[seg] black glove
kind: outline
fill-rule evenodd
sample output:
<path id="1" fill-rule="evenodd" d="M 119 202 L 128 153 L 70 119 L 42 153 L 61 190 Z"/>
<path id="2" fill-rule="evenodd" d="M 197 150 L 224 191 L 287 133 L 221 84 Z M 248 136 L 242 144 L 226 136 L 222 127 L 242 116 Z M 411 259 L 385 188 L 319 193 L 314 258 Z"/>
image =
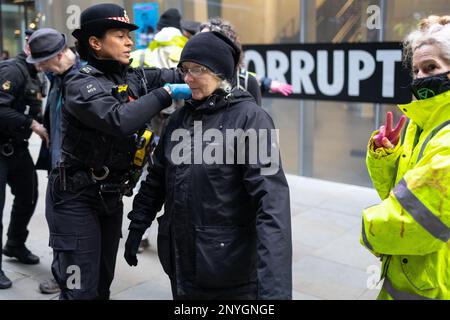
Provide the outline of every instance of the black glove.
<path id="1" fill-rule="evenodd" d="M 138 261 L 137 258 L 137 254 L 140 243 L 141 242 L 143 233 L 141 231 L 134 229 L 130 229 L 129 232 L 128 237 L 125 244 L 125 251 L 124 255 L 125 259 L 130 266 L 137 266 Z"/>

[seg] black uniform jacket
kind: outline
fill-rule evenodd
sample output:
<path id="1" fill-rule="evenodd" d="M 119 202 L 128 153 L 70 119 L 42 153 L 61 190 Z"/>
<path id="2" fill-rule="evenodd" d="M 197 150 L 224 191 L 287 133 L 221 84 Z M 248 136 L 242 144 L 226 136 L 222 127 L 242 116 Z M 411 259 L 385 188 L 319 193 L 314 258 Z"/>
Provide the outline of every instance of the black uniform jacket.
<path id="1" fill-rule="evenodd" d="M 289 191 L 278 153 L 274 155 L 275 170 L 262 173 L 269 165 L 268 160 L 261 157 L 252 162 L 248 153 L 252 143 L 245 139 L 245 143 L 232 146 L 222 143 L 218 140 L 205 137 L 200 142 L 205 153 L 217 155 L 219 160 L 212 164 L 185 161 L 181 165 L 178 156 L 183 148 L 191 159 L 200 155 L 193 142 L 184 145 L 180 136 L 191 137 L 191 141 L 199 142 L 194 136 L 196 129 L 212 133 L 225 135 L 226 130 L 241 129 L 245 132 L 253 130 L 267 132 L 274 128 L 272 120 L 264 110 L 255 104 L 251 94 L 235 89 L 231 96 L 226 97 L 224 92 L 217 91 L 202 102 L 189 101 L 172 115 L 154 154 L 153 165 L 149 167 L 148 175 L 135 198 L 132 211 L 127 215 L 131 221 L 130 228 L 144 231 L 150 224 L 165 202 L 164 214 L 159 218 L 158 253 L 164 269 L 171 279 L 176 281 L 177 294 L 183 295 L 187 287 L 208 291 L 214 298 L 213 292 L 240 290 L 254 288 L 257 299 L 290 299 L 292 288 L 291 258 L 292 254 Z M 245 149 L 245 161 L 236 163 L 239 150 Z M 226 164 L 226 149 L 231 149 L 232 164 Z M 274 141 L 259 139 L 270 151 Z M 210 152 L 211 148 L 217 148 L 216 153 Z M 223 154 L 219 155 L 219 148 L 223 148 Z"/>
<path id="2" fill-rule="evenodd" d="M 89 63 L 77 72 L 69 73 L 64 80 L 65 86 L 64 102 L 62 112 L 62 156 L 65 162 L 72 164 L 76 163 L 95 170 L 106 166 L 111 170 L 126 170 L 129 166 L 134 150 L 135 141 L 131 136 L 144 127 L 154 115 L 171 104 L 172 100 L 170 96 L 162 87 L 166 83 L 182 83 L 183 79 L 180 73 L 173 69 L 140 68 L 134 69 L 123 65 L 113 60 L 99 60 L 91 56 Z"/>
<path id="3" fill-rule="evenodd" d="M 42 101 L 41 82 L 37 76 L 37 72 L 33 65 L 26 63 L 26 54 L 22 52 L 16 58 L 6 61 L 0 62 L 0 141 L 3 142 L 11 138 L 16 142 L 20 142 L 26 140 L 30 137 L 32 132 L 30 128 L 33 119 L 40 121 L 42 114 Z"/>

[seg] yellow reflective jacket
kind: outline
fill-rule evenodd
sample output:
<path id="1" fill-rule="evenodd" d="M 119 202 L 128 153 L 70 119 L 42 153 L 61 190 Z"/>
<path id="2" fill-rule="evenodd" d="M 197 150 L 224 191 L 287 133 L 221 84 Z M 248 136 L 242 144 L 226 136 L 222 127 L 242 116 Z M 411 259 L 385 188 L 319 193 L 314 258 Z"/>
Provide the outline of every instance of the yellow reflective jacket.
<path id="1" fill-rule="evenodd" d="M 184 37 L 179 29 L 171 27 L 164 28 L 156 34 L 153 40 L 146 49 L 142 49 L 134 51 L 130 54 L 132 59 L 131 68 L 143 67 L 172 68 L 176 67 L 180 59 L 182 50 L 188 40 L 186 37 Z"/>
<path id="2" fill-rule="evenodd" d="M 401 143 L 392 150 L 381 148 L 374 150 L 373 143 L 373 135 L 369 142 L 366 161 L 370 176 L 377 191 L 383 201 L 379 204 L 368 208 L 363 211 L 361 243 L 383 260 L 381 277 L 385 280 L 378 299 L 450 299 L 450 143 L 450 91 L 428 99 L 416 101 L 398 107 L 411 119 Z"/>

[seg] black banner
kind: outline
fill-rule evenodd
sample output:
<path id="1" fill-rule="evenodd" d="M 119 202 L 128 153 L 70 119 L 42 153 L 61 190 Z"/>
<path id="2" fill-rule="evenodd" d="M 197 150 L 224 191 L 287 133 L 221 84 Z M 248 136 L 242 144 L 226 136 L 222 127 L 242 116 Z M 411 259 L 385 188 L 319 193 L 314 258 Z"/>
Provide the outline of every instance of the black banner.
<path id="1" fill-rule="evenodd" d="M 402 43 L 390 42 L 383 43 L 298 44 L 262 45 L 244 45 L 245 59 L 249 71 L 255 72 L 258 77 L 267 77 L 292 84 L 295 93 L 288 98 L 322 100 L 385 103 L 405 103 L 410 102 L 412 97 L 410 89 L 411 77 L 411 71 L 404 67 L 402 61 Z"/>

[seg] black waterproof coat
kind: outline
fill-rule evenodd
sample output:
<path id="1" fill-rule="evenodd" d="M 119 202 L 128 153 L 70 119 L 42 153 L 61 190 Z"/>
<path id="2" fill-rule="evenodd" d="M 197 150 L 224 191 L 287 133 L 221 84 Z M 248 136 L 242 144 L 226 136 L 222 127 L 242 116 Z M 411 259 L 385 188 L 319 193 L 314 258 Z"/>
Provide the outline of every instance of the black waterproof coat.
<path id="1" fill-rule="evenodd" d="M 201 130 L 215 129 L 214 133 L 222 133 L 225 141 L 226 129 L 259 130 L 266 132 L 274 127 L 272 120 L 264 110 L 255 104 L 249 93 L 235 89 L 227 99 L 223 92 L 216 92 L 202 102 L 189 101 L 172 115 L 154 154 L 153 164 L 134 201 L 132 210 L 128 216 L 131 220 L 130 228 L 143 232 L 151 223 L 165 202 L 164 214 L 159 218 L 158 253 L 162 266 L 171 279 L 175 296 L 198 299 L 291 299 L 292 285 L 292 254 L 289 191 L 277 152 L 274 158 L 277 168 L 269 174 L 262 176 L 261 172 L 269 163 L 261 158 L 252 163 L 247 153 L 251 147 L 248 138 L 242 146 L 246 152 L 245 161 L 239 164 L 198 164 L 177 164 L 180 148 L 185 142 L 184 151 L 191 155 L 191 159 L 199 156 L 198 147 L 179 137 L 188 135 L 197 142 L 194 133 L 201 123 Z M 218 140 L 204 138 L 200 148 L 223 148 L 223 155 L 216 158 L 225 163 L 227 147 Z M 237 143 L 232 149 L 235 153 L 230 158 L 235 163 L 239 149 Z M 263 143 L 270 149 L 270 139 Z"/>

